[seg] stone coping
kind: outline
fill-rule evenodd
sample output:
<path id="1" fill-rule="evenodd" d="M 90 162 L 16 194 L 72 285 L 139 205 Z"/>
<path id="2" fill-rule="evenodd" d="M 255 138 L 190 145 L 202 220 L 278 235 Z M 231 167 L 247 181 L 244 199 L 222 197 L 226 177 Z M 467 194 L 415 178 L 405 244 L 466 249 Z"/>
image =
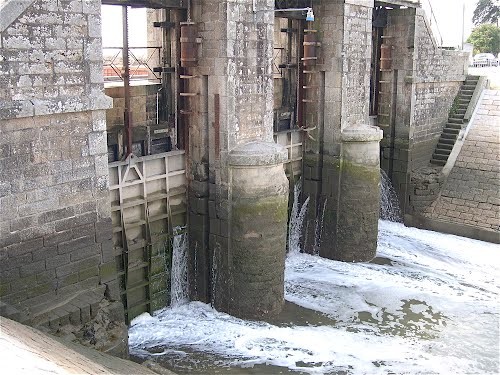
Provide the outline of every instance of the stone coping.
<path id="1" fill-rule="evenodd" d="M 72 342 L 52 336 L 35 329 L 2 317 L 0 321 L 0 328 L 2 339 L 0 343 L 0 350 L 4 355 L 2 365 L 6 374 L 37 374 L 41 373 L 60 374 L 105 374 L 128 375 L 142 374 L 154 375 L 159 373 L 131 361 L 118 358 Z M 170 374 L 172 372 L 163 372 Z"/>
<path id="2" fill-rule="evenodd" d="M 86 98 L 69 98 L 47 99 L 17 100 L 8 101 L 0 100 L 0 119 L 7 120 L 11 119 L 47 115 L 80 112 L 99 110 L 105 110 L 113 107 L 112 99 L 102 93 L 97 93 L 94 95 L 90 95 Z"/>
<path id="3" fill-rule="evenodd" d="M 34 0 L 0 0 L 0 32 L 4 32 L 23 12 L 35 2 Z"/>
<path id="4" fill-rule="evenodd" d="M 454 223 L 450 221 L 428 218 L 418 214 L 414 215 L 406 214 L 404 217 L 404 221 L 405 225 L 412 227 L 460 236 L 483 241 L 498 244 L 500 244 L 500 232 L 476 227 L 471 225 Z"/>
<path id="5" fill-rule="evenodd" d="M 238 146 L 229 153 L 229 165 L 234 166 L 261 166 L 283 164 L 288 160 L 288 154 L 286 149 L 282 146 L 271 142 L 257 141 L 253 141 Z"/>
<path id="6" fill-rule="evenodd" d="M 379 127 L 370 125 L 361 125 L 359 126 L 353 126 L 342 130 L 341 137 L 342 142 L 369 142 L 380 141 L 383 136 L 383 131 Z"/>

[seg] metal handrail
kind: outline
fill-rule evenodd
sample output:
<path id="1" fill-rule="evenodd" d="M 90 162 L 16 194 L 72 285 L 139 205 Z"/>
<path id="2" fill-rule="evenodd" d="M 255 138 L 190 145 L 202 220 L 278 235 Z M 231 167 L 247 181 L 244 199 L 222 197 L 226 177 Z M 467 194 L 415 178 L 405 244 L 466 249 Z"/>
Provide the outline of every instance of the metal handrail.
<path id="1" fill-rule="evenodd" d="M 439 36 L 440 46 L 444 45 L 443 44 L 443 40 L 442 35 L 440 31 L 436 17 L 431 4 L 430 0 L 426 0 L 427 3 L 429 7 L 431 15 L 429 18 L 430 27 L 432 28 L 432 20 L 434 20 L 436 30 Z"/>

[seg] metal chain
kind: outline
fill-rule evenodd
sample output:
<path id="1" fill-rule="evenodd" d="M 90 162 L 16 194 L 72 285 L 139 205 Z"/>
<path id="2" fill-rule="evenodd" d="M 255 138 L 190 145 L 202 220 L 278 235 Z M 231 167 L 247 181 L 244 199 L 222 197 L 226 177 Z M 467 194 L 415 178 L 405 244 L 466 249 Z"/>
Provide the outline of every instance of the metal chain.
<path id="1" fill-rule="evenodd" d="M 188 0 L 187 7 L 187 22 L 191 23 L 191 0 Z"/>
<path id="2" fill-rule="evenodd" d="M 174 109 L 175 113 L 174 118 L 174 132 L 173 136 L 174 142 L 173 142 L 177 150 L 179 149 L 178 138 L 178 130 L 180 123 L 180 110 L 178 106 L 178 98 L 180 90 L 180 82 L 179 78 L 176 78 L 174 84 Z M 179 64 L 177 63 L 176 62 L 176 67 L 177 73 L 179 68 Z"/>

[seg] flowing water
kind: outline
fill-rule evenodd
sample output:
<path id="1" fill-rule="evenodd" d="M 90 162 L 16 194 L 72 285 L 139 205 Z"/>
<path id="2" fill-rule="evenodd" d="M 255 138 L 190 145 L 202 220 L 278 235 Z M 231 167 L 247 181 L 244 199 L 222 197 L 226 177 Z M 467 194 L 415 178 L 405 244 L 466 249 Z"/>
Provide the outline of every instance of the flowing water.
<path id="1" fill-rule="evenodd" d="M 294 200 L 290 217 L 288 239 L 288 254 L 294 254 L 299 253 L 301 248 L 301 242 L 303 231 L 303 227 L 304 219 L 306 215 L 309 201 L 309 196 L 301 206 L 300 204 L 301 186 L 302 184 L 300 179 L 296 184 L 294 188 Z"/>
<path id="2" fill-rule="evenodd" d="M 285 272 L 285 309 L 279 316 L 264 322 L 242 320 L 217 311 L 209 305 L 198 302 L 179 303 L 150 315 L 144 314 L 134 320 L 129 331 L 130 352 L 137 361 L 150 358 L 180 374 L 417 374 L 499 374 L 499 298 L 500 288 L 497 277 L 500 273 L 498 245 L 445 234 L 404 227 L 401 223 L 380 220 L 377 257 L 372 263 L 342 263 L 300 253 L 300 230 L 307 207 L 307 201 L 299 208 L 297 188 L 289 235 L 290 240 Z"/>
<path id="3" fill-rule="evenodd" d="M 173 239 L 172 265 L 171 284 L 171 306 L 173 307 L 188 303 L 188 281 L 187 262 L 188 258 L 187 249 L 187 235 L 184 231 L 175 235 Z"/>
<path id="4" fill-rule="evenodd" d="M 403 222 L 402 215 L 397 194 L 391 183 L 390 179 L 384 170 L 381 169 L 381 188 L 380 211 L 380 219 L 387 220 L 395 222 Z"/>

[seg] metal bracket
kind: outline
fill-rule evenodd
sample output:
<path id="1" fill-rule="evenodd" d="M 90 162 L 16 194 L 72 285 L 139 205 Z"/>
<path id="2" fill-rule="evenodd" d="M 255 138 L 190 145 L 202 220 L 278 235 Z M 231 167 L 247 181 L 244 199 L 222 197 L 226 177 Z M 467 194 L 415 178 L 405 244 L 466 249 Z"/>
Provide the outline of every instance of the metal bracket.
<path id="1" fill-rule="evenodd" d="M 158 73 L 175 73 L 175 67 L 155 67 L 154 69 L 153 67 L 153 72 Z"/>
<path id="2" fill-rule="evenodd" d="M 158 28 L 168 28 L 166 29 L 174 28 L 176 24 L 173 22 L 164 21 L 162 22 L 153 22 L 153 27 Z"/>
<path id="3" fill-rule="evenodd" d="M 288 69 L 297 68 L 297 64 L 291 63 L 286 63 L 278 65 L 278 68 L 283 69 Z"/>

